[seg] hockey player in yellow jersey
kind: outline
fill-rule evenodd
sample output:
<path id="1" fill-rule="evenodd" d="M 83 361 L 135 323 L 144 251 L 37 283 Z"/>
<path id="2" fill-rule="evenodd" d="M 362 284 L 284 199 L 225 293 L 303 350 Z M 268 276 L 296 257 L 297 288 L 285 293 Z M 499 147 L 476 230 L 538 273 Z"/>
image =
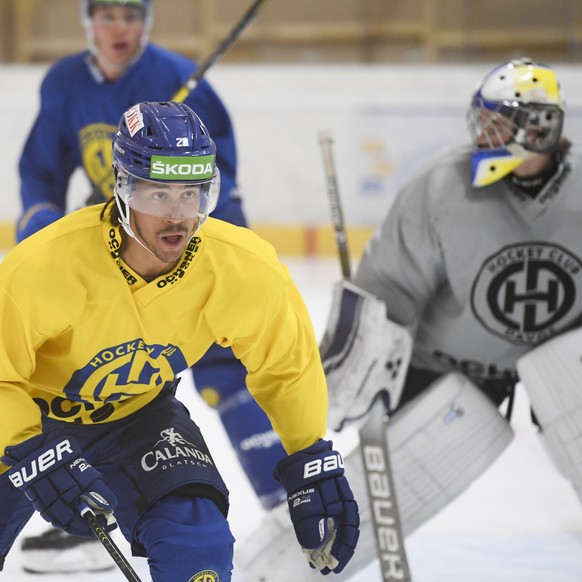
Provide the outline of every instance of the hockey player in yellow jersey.
<path id="1" fill-rule="evenodd" d="M 3 320 L 0 344 L 0 565 L 34 509 L 55 526 L 76 535 L 92 535 L 78 510 L 86 504 L 101 518 L 114 516 L 135 555 L 147 556 L 153 581 L 187 581 L 204 572 L 210 580 L 230 581 L 234 540 L 227 523 L 228 492 L 200 431 L 175 396 L 176 376 L 196 362 L 213 342 L 231 348 L 247 369 L 247 388 L 268 415 L 288 454 L 274 469 L 274 476 L 288 492 L 290 512 L 297 536 L 311 566 L 325 573 L 341 571 L 354 553 L 360 527 L 357 506 L 345 477 L 342 458 L 324 438 L 326 430 L 327 389 L 316 340 L 306 308 L 286 269 L 279 262 L 272 247 L 250 231 L 209 217 L 216 203 L 220 177 L 215 163 L 216 147 L 198 116 L 185 104 L 150 102 L 135 104 L 123 116 L 112 144 L 116 184 L 115 197 L 105 204 L 76 211 L 17 245 L 0 265 L 0 310 Z M 184 462 L 163 463 L 174 456 Z"/>

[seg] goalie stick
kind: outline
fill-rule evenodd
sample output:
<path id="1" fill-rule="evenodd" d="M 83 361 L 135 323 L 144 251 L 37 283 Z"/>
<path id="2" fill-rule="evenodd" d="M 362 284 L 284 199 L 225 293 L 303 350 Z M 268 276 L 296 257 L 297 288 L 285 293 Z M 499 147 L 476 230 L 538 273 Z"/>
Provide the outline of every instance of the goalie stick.
<path id="1" fill-rule="evenodd" d="M 127 580 L 134 582 L 142 582 L 139 577 L 104 527 L 102 527 L 95 514 L 87 505 L 83 504 L 80 511 L 81 515 L 93 532 L 96 537 L 101 543 L 112 558 Z"/>
<path id="2" fill-rule="evenodd" d="M 388 419 L 384 397 L 380 392 L 372 403 L 366 423 L 359 429 L 360 447 L 365 473 L 377 553 L 383 581 L 412 582 L 407 559 L 392 474 L 386 431 Z M 336 241 L 343 277 L 347 280 L 351 280 L 351 271 L 347 237 L 332 151 L 333 138 L 329 131 L 321 131 L 318 136 L 323 157 L 327 189 Z"/>

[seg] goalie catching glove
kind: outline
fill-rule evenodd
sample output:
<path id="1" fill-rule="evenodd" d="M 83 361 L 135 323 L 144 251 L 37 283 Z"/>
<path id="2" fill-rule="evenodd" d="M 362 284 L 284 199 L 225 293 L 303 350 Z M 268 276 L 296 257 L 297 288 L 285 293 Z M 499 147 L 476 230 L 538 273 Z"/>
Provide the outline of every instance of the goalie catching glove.
<path id="1" fill-rule="evenodd" d="M 116 525 L 113 516 L 113 509 L 117 502 L 115 495 L 105 484 L 101 473 L 90 465 L 82 456 L 79 446 L 72 437 L 61 437 L 57 439 L 47 439 L 46 435 L 38 435 L 15 446 L 7 447 L 2 462 L 11 468 L 8 473 L 9 478 L 14 486 L 25 493 L 42 517 L 56 527 L 72 534 L 88 537 L 94 536 L 91 530 L 80 514 L 80 509 L 86 505 L 99 517 L 106 522 L 107 529 L 114 529 Z"/>
<path id="2" fill-rule="evenodd" d="M 354 553 L 358 538 L 360 521 L 358 507 L 344 474 L 344 466 L 342 456 L 333 449 L 330 441 L 321 440 L 311 446 L 280 461 L 274 474 L 275 478 L 288 491 L 288 505 L 296 536 L 312 568 L 317 569 L 324 575 L 341 572 Z"/>
<path id="3" fill-rule="evenodd" d="M 387 408 L 392 411 L 399 402 L 412 350 L 412 337 L 408 329 L 388 319 L 385 304 L 379 299 L 348 282 L 343 281 L 335 285 L 329 319 L 320 348 L 321 357 L 327 380 L 329 397 L 328 414 L 328 426 L 336 431 L 342 430 L 343 426 L 360 420 L 367 414 L 378 393 L 382 393 L 387 401 Z"/>

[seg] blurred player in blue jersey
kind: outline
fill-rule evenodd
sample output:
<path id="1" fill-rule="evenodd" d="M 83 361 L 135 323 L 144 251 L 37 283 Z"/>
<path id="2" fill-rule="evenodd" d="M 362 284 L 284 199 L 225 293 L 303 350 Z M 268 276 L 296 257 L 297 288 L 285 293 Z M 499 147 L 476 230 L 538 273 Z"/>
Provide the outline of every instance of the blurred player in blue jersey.
<path id="1" fill-rule="evenodd" d="M 25 145 L 20 162 L 22 213 L 17 226 L 17 237 L 19 241 L 63 216 L 66 212 L 68 183 L 74 169 L 82 167 L 91 184 L 92 194 L 88 203 L 103 202 L 111 197 L 114 185 L 111 154 L 111 140 L 120 117 L 127 108 L 142 100 L 169 100 L 197 67 L 189 59 L 148 42 L 149 33 L 153 22 L 152 0 L 84 0 L 81 5 L 81 19 L 87 33 L 88 51 L 65 58 L 51 68 L 42 84 L 40 110 Z M 245 370 L 229 350 L 212 345 L 207 354 L 193 369 L 195 385 L 205 400 L 217 410 L 242 466 L 263 506 L 268 509 L 285 500 L 283 489 L 272 479 L 271 466 L 285 454 L 264 413 L 249 396 L 244 383 Z M 247 225 L 236 190 L 236 149 L 232 124 L 225 106 L 208 83 L 203 79 L 185 101 L 203 118 L 217 145 L 217 162 L 221 172 L 221 190 L 214 216 L 237 225 Z M 51 559 L 53 549 L 73 547 L 72 558 L 79 553 L 79 540 L 64 539 L 61 533 L 52 531 L 38 538 L 24 539 L 23 550 L 28 554 L 25 564 L 26 569 L 44 572 L 57 562 Z M 103 557 L 109 566 L 108 557 L 99 552 L 94 561 L 83 560 L 83 568 L 100 569 Z M 75 572 L 77 566 L 61 554 L 57 568 Z"/>
<path id="2" fill-rule="evenodd" d="M 227 521 L 229 493 L 205 441 L 189 410 L 175 398 L 176 376 L 199 360 L 214 342 L 231 349 L 245 366 L 247 391 L 266 412 L 287 453 L 269 468 L 286 492 L 290 516 L 300 545 L 312 567 L 323 574 L 340 573 L 352 556 L 359 536 L 359 509 L 344 474 L 343 460 L 326 439 L 327 386 L 314 331 L 302 297 L 272 247 L 251 231 L 208 216 L 216 207 L 221 183 L 214 141 L 199 117 L 183 102 L 140 102 L 125 111 L 113 140 L 114 196 L 103 204 L 80 208 L 17 244 L 0 265 L 0 442 L 0 569 L 19 532 L 36 509 L 51 524 L 75 535 L 92 535 L 80 511 L 92 511 L 110 527 L 117 523 L 135 555 L 147 557 L 153 582 L 231 581 L 234 540 Z"/>

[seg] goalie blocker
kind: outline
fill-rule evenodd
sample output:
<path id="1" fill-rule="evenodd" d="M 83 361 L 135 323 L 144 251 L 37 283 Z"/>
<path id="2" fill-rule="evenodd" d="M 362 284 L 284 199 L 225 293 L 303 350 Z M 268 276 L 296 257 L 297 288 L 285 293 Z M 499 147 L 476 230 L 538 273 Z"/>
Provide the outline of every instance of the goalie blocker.
<path id="1" fill-rule="evenodd" d="M 508 423 L 495 406 L 471 381 L 460 373 L 454 372 L 440 378 L 421 394 L 392 415 L 387 430 L 387 438 L 390 450 L 396 492 L 404 534 L 410 534 L 435 515 L 469 486 L 471 482 L 481 475 L 511 442 L 513 433 Z M 281 506 L 267 515 L 254 534 L 248 537 L 237 551 L 236 562 L 254 582 L 269 580 L 276 571 L 278 582 L 296 582 L 296 564 L 302 560 L 300 551 L 293 545 L 294 537 L 286 506 Z M 346 580 L 377 559 L 370 509 L 366 488 L 366 477 L 359 450 L 355 449 L 345 460 L 347 475 L 360 508 L 361 533 L 357 551 L 346 568 L 334 580 Z"/>

